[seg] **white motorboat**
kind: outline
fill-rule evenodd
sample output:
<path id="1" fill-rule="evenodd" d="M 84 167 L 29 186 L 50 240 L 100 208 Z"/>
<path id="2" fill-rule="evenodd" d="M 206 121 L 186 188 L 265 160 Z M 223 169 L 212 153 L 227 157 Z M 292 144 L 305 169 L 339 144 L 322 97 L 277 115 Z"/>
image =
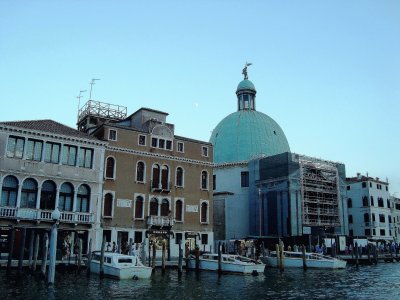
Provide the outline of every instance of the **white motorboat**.
<path id="1" fill-rule="evenodd" d="M 117 253 L 109 252 L 104 252 L 104 276 L 120 279 L 148 278 L 149 278 L 152 272 L 152 268 L 147 266 L 143 265 L 138 256 L 134 256 Z M 100 274 L 100 270 L 101 252 L 96 250 L 92 255 L 90 267 L 91 272 L 95 273 Z"/>
<path id="2" fill-rule="evenodd" d="M 246 257 L 241 256 L 237 255 L 223 254 L 221 256 L 221 271 L 229 273 L 249 274 L 253 274 L 263 273 L 265 268 L 265 264 L 259 261 L 255 261 Z M 199 270 L 205 270 L 218 271 L 218 254 L 204 253 L 199 256 Z M 195 255 L 191 254 L 188 258 L 188 267 L 191 269 L 195 269 L 196 265 L 196 260 Z"/>
<path id="3" fill-rule="evenodd" d="M 346 267 L 347 262 L 343 260 L 327 256 L 317 253 L 312 253 L 306 252 L 305 254 L 306 264 L 307 268 L 314 268 L 337 269 L 341 269 Z M 303 253 L 301 252 L 284 251 L 283 264 L 283 268 L 303 268 Z M 277 267 L 278 265 L 276 251 L 271 251 L 269 255 L 261 258 L 261 259 L 267 266 L 272 267 Z"/>

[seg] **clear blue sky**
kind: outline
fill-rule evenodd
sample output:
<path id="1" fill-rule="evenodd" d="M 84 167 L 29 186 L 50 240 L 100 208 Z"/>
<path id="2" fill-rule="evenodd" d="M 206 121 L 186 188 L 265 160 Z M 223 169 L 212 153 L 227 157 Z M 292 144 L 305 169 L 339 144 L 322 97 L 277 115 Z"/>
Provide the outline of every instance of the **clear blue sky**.
<path id="1" fill-rule="evenodd" d="M 400 90 L 400 0 L 287 1 L 100 1 L 33 1 L 0 0 L 0 82 L 1 100 L 0 121 L 50 118 L 75 128 L 79 90 L 88 89 L 91 78 L 100 78 L 93 89 L 92 99 L 127 106 L 129 114 L 144 106 L 170 113 L 168 121 L 175 124 L 177 135 L 208 141 L 212 130 L 223 117 L 236 110 L 236 86 L 242 78 L 241 71 L 246 60 L 253 63 L 249 70 L 249 77 L 257 88 L 257 110 L 264 112 L 276 120 L 285 132 L 293 152 L 346 163 L 347 176 L 355 176 L 356 172 L 389 179 L 391 192 L 400 196 L 400 140 L 399 136 Z M 87 100 L 89 93 L 85 93 L 82 103 Z"/>

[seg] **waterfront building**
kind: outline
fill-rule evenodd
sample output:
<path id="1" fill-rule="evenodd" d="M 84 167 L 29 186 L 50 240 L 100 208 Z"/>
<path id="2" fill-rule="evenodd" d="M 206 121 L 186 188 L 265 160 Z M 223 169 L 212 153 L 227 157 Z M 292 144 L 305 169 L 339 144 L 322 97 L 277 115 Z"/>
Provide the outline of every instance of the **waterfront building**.
<path id="1" fill-rule="evenodd" d="M 58 241 L 60 250 L 64 239 L 69 242 L 69 247 L 73 247 L 77 236 L 83 239 L 83 252 L 87 249 L 89 238 L 95 239 L 95 235 L 90 235 L 99 225 L 99 221 L 96 217 L 100 211 L 104 154 L 106 142 L 97 139 L 87 134 L 51 120 L 0 122 L 0 226 L 2 235 L 7 235 L 10 229 L 16 229 L 16 245 L 20 245 L 24 239 L 22 235 L 23 229 L 27 229 L 26 241 L 36 233 L 41 234 L 48 232 L 54 222 L 53 213 L 57 208 L 60 212 Z M 19 251 L 18 247 L 14 247 L 15 251 Z"/>
<path id="2" fill-rule="evenodd" d="M 104 180 L 101 215 L 101 231 L 97 234 L 104 235 L 107 241 L 107 247 L 111 249 L 114 242 L 119 251 L 127 252 L 127 243 L 146 245 L 146 251 L 150 241 L 160 246 L 166 240 L 169 256 L 178 256 L 179 243 L 188 244 L 189 248 L 194 248 L 196 244 L 202 249 L 210 250 L 213 244 L 212 219 L 212 193 L 213 149 L 210 143 L 175 135 L 175 125 L 167 122 L 168 113 L 147 108 L 141 108 L 129 116 L 126 116 L 126 108 L 91 100 L 79 112 L 78 128 L 101 140 L 107 141 L 104 164 Z"/>
<path id="3" fill-rule="evenodd" d="M 399 241 L 400 243 L 400 198 L 396 197 L 393 194 L 390 198 L 390 206 L 392 218 L 392 225 L 394 233 L 394 241 L 398 243 Z"/>
<path id="4" fill-rule="evenodd" d="M 346 178 L 347 190 L 347 204 L 348 212 L 349 236 L 357 237 L 360 236 L 365 237 L 371 240 L 380 241 L 392 241 L 396 234 L 394 219 L 392 215 L 392 211 L 389 190 L 389 183 L 380 179 L 362 175 L 358 172 L 357 176 Z"/>
<path id="5" fill-rule="evenodd" d="M 343 202 L 345 198 L 345 168 L 342 164 L 291 153 L 285 134 L 277 122 L 267 115 L 256 110 L 256 90 L 254 84 L 247 78 L 247 63 L 243 70 L 244 78 L 239 84 L 236 91 L 237 99 L 237 111 L 228 115 L 213 130 L 210 140 L 214 147 L 214 230 L 215 240 L 226 241 L 251 237 L 269 237 L 274 238 L 299 236 L 308 238 L 310 234 L 317 237 L 329 233 L 347 234 Z"/>

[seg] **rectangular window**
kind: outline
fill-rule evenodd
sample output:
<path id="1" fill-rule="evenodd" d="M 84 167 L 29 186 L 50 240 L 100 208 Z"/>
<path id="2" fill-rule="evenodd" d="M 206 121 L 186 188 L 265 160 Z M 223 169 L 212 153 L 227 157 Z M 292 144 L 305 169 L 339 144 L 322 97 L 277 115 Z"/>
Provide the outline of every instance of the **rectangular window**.
<path id="1" fill-rule="evenodd" d="M 24 145 L 25 141 L 24 138 L 18 137 L 10 136 L 8 140 L 7 151 L 7 157 L 14 158 L 21 158 L 23 157 L 24 149 Z"/>
<path id="2" fill-rule="evenodd" d="M 376 220 L 375 214 L 372 214 L 372 221 L 375 222 Z"/>
<path id="3" fill-rule="evenodd" d="M 203 245 L 208 244 L 208 234 L 201 234 L 201 242 Z"/>
<path id="4" fill-rule="evenodd" d="M 376 229 L 373 229 L 373 234 L 375 237 L 376 233 Z"/>
<path id="5" fill-rule="evenodd" d="M 47 142 L 46 141 L 45 147 L 44 158 L 45 162 L 54 163 L 54 164 L 58 164 L 60 160 L 60 153 L 61 145 L 57 143 Z"/>
<path id="6" fill-rule="evenodd" d="M 117 140 L 117 131 L 112 129 L 109 129 L 109 135 L 108 140 L 115 141 Z"/>
<path id="7" fill-rule="evenodd" d="M 166 149 L 168 150 L 172 150 L 172 141 L 168 140 L 166 142 Z"/>
<path id="8" fill-rule="evenodd" d="M 146 136 L 144 135 L 139 135 L 139 145 L 144 146 L 146 145 Z"/>
<path id="9" fill-rule="evenodd" d="M 42 156 L 43 142 L 41 141 L 30 139 L 28 139 L 26 153 L 26 159 L 31 160 L 37 161 L 41 161 Z"/>
<path id="10" fill-rule="evenodd" d="M 213 190 L 217 189 L 216 188 L 216 175 L 213 175 Z"/>
<path id="11" fill-rule="evenodd" d="M 352 189 L 351 188 L 348 184 L 347 189 L 348 190 Z"/>
<path id="12" fill-rule="evenodd" d="M 370 188 L 372 188 L 372 182 L 369 183 Z"/>
<path id="13" fill-rule="evenodd" d="M 111 241 L 111 230 L 103 230 L 103 236 L 104 236 L 107 243 L 110 243 Z M 110 250 L 112 249 L 108 250 L 108 251 L 112 251 Z"/>
<path id="14" fill-rule="evenodd" d="M 165 147 L 165 140 L 163 139 L 159 139 L 159 148 L 164 149 Z"/>
<path id="15" fill-rule="evenodd" d="M 157 147 L 158 140 L 156 139 L 158 138 L 152 138 L 152 142 L 151 146 L 153 147 Z"/>
<path id="16" fill-rule="evenodd" d="M 175 244 L 179 244 L 182 240 L 182 233 L 175 233 Z"/>
<path id="17" fill-rule="evenodd" d="M 204 146 L 202 146 L 202 156 L 208 157 L 208 147 Z"/>
<path id="18" fill-rule="evenodd" d="M 383 214 L 379 214 L 379 219 L 380 223 L 385 223 L 385 215 Z"/>
<path id="19" fill-rule="evenodd" d="M 243 172 L 241 172 L 241 187 L 249 187 L 249 172 L 247 171 Z"/>
<path id="20" fill-rule="evenodd" d="M 366 228 L 365 231 L 365 236 L 370 236 L 371 234 L 371 230 L 368 228 Z"/>
<path id="21" fill-rule="evenodd" d="M 135 231 L 134 236 L 134 243 L 142 243 L 143 239 L 143 233 L 140 231 Z"/>
<path id="22" fill-rule="evenodd" d="M 366 182 L 362 182 L 362 188 L 366 188 Z"/>
<path id="23" fill-rule="evenodd" d="M 177 152 L 184 152 L 184 143 L 182 142 L 178 142 L 177 145 Z"/>
<path id="24" fill-rule="evenodd" d="M 93 153 L 93 149 L 85 148 L 80 148 L 79 151 L 79 167 L 90 168 L 92 168 Z"/>
<path id="25" fill-rule="evenodd" d="M 385 229 L 380 229 L 380 234 L 381 236 L 385 236 L 386 234 L 386 233 Z"/>
<path id="26" fill-rule="evenodd" d="M 353 223 L 353 217 L 354 216 L 350 215 L 348 217 L 348 223 L 351 224 Z"/>
<path id="27" fill-rule="evenodd" d="M 63 149 L 62 156 L 63 157 L 62 162 L 63 165 L 75 166 L 76 164 L 77 151 L 77 147 L 75 146 L 67 145 L 63 145 Z"/>

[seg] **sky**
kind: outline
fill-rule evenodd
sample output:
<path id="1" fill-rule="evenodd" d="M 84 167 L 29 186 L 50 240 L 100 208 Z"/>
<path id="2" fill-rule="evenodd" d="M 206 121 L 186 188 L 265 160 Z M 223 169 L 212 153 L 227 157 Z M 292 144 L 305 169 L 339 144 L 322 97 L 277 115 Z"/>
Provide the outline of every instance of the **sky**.
<path id="1" fill-rule="evenodd" d="M 0 121 L 51 119 L 72 127 L 76 127 L 77 108 L 89 99 L 90 82 L 92 78 L 100 79 L 93 86 L 91 99 L 128 107 L 128 115 L 143 107 L 169 112 L 167 122 L 175 124 L 175 134 L 208 142 L 212 131 L 223 118 L 237 109 L 236 86 L 243 78 L 241 71 L 246 61 L 251 62 L 248 73 L 257 90 L 256 108 L 274 119 L 284 130 L 292 152 L 344 163 L 347 177 L 356 176 L 356 172 L 390 181 L 389 191 L 400 198 L 400 139 L 399 135 L 400 91 L 400 0 L 277 1 L 264 0 L 254 1 L 218 0 L 185 1 L 106 1 L 0 0 Z M 77 98 L 80 90 L 87 90 L 79 103 Z"/>

